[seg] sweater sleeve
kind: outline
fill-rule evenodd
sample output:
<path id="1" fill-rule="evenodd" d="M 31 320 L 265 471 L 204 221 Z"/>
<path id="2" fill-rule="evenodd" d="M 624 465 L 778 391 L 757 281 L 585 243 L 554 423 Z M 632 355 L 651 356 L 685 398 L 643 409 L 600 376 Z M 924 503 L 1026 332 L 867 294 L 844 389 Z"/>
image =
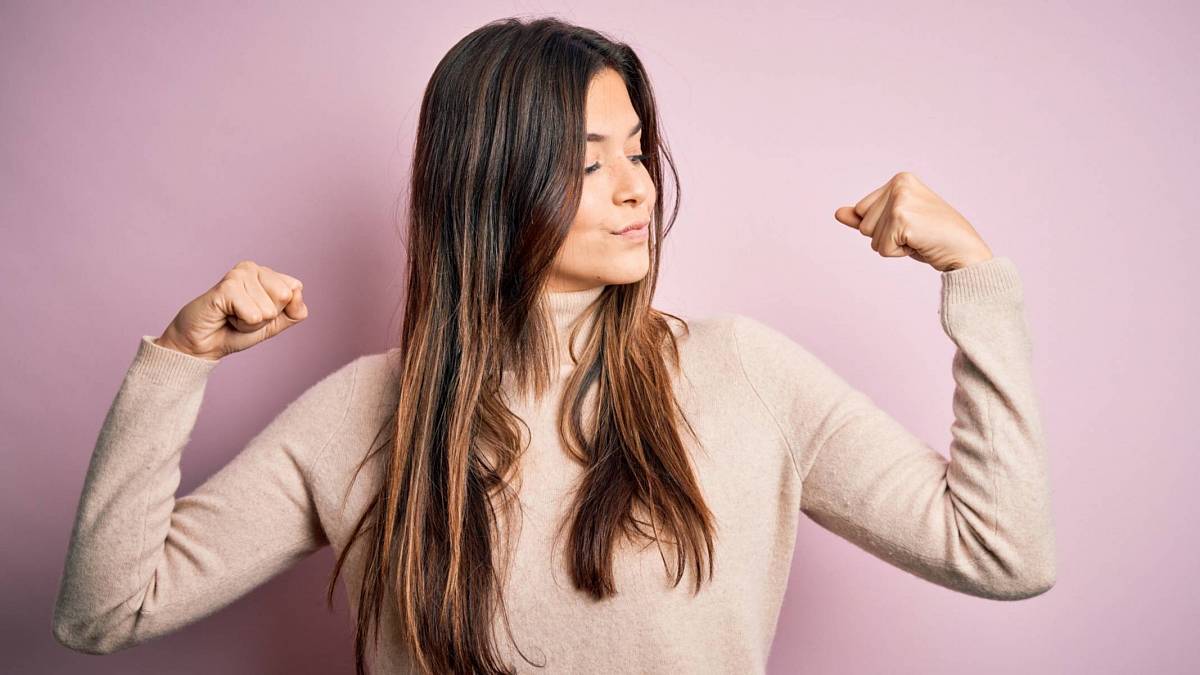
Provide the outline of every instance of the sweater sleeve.
<path id="1" fill-rule="evenodd" d="M 1015 264 L 1006 256 L 942 273 L 940 317 L 943 330 L 956 346 L 950 369 L 955 383 L 949 462 L 807 350 L 777 330 L 748 317 L 734 315 L 732 330 L 747 379 L 780 429 L 802 483 L 801 510 L 814 522 L 883 560 L 930 582 L 975 596 L 1001 600 L 1024 599 L 1045 592 L 1055 584 L 1056 563 L 1047 456 L 1031 368 L 1032 347 L 1023 304 L 1023 287 Z"/>
<path id="2" fill-rule="evenodd" d="M 308 470 L 339 430 L 353 394 L 357 360 L 325 376 L 285 408 L 231 460 L 191 493 L 176 499 L 182 453 L 196 421 L 209 374 L 219 362 L 188 355 L 154 344 L 154 336 L 144 336 L 106 415 L 85 476 L 54 610 L 53 635 L 63 645 L 83 653 L 104 654 L 127 648 L 175 630 L 217 611 L 328 543 L 314 510 Z"/>

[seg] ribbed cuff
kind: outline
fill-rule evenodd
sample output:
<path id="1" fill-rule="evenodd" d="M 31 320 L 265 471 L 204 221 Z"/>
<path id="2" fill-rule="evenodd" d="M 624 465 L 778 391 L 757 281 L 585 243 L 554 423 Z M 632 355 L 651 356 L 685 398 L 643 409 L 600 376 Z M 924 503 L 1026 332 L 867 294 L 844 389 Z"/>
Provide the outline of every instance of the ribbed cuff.
<path id="1" fill-rule="evenodd" d="M 201 358 L 180 352 L 154 343 L 157 336 L 143 335 L 140 340 L 138 349 L 128 372 L 129 376 L 140 377 L 162 385 L 178 388 L 189 388 L 204 382 L 213 369 L 218 365 L 219 361 Z"/>
<path id="2" fill-rule="evenodd" d="M 942 305 L 982 299 L 1004 294 L 1013 290 L 1023 290 L 1019 273 L 1013 261 L 1009 257 L 1001 256 L 960 268 L 942 273 Z"/>

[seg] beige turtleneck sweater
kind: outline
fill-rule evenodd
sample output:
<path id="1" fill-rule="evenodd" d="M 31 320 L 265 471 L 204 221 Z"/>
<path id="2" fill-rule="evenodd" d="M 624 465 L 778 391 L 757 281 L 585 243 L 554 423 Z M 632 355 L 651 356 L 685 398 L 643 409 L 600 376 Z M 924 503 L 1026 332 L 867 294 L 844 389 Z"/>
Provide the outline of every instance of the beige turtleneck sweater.
<path id="1" fill-rule="evenodd" d="M 518 401 L 514 409 L 530 426 L 534 438 L 521 463 L 522 526 L 505 595 L 515 637 L 524 651 L 553 673 L 678 672 L 763 672 L 784 596 L 800 513 L 875 556 L 935 584 L 979 597 L 1013 600 L 1044 593 L 1055 581 L 1055 547 L 1046 452 L 1031 369 L 1031 346 L 1019 273 L 1010 259 L 1001 257 L 942 274 L 941 326 L 955 345 L 952 441 L 949 462 L 790 337 L 764 322 L 737 313 L 690 319 L 691 335 L 681 337 L 682 378 L 676 376 L 676 390 L 707 451 L 693 453 L 699 482 L 716 519 L 715 578 L 693 597 L 690 571 L 678 586 L 671 586 L 656 546 L 623 550 L 615 567 L 617 595 L 598 603 L 572 588 L 553 536 L 581 467 L 567 457 L 555 434 L 553 404 L 566 377 L 543 399 Z M 177 496 L 180 458 L 197 418 L 208 376 L 218 364 L 161 347 L 143 335 L 101 429 L 85 479 L 54 614 L 53 635 L 70 649 L 99 654 L 129 648 L 208 616 L 325 545 L 340 551 L 378 483 L 371 461 L 341 506 L 350 476 L 395 402 L 395 350 L 358 357 L 318 381 L 285 409 L 231 461 L 189 495 Z M 581 316 L 599 294 L 601 287 L 548 296 L 562 345 L 568 322 Z M 406 673 L 412 667 L 399 642 L 385 638 L 368 657 L 373 673 Z M 356 609 L 363 562 L 352 554 L 344 578 L 352 613 Z M 497 628 L 507 660 L 521 672 L 537 672 L 516 655 Z M 396 635 L 396 613 L 388 610 L 381 633 Z"/>

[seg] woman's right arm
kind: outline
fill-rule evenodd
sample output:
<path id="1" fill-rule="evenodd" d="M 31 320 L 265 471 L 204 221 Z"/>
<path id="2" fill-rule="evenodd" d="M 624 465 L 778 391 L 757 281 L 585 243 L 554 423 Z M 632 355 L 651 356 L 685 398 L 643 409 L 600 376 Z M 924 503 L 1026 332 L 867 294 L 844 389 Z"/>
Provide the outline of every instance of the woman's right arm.
<path id="1" fill-rule="evenodd" d="M 181 455 L 196 422 L 208 376 L 223 356 L 250 348 L 300 323 L 308 316 L 300 280 L 247 260 L 239 262 L 215 285 L 183 307 L 159 339 L 144 335 L 102 426 L 83 485 L 54 612 L 53 634 L 61 644 L 86 653 L 109 653 L 167 633 L 218 610 L 327 543 L 316 512 L 311 487 L 311 468 L 330 444 L 335 443 L 353 397 L 358 359 L 325 377 L 292 402 L 230 462 L 189 495 L 176 499 Z"/>
<path id="2" fill-rule="evenodd" d="M 324 377 L 291 403 L 233 459 L 190 494 L 176 499 L 181 455 L 197 418 L 208 376 L 218 363 L 161 346 L 145 335 L 106 416 L 85 477 L 54 611 L 53 634 L 61 644 L 84 653 L 107 654 L 170 632 L 213 613 L 328 543 L 313 505 L 309 469 L 331 443 L 335 443 L 353 399 L 357 359 Z"/>

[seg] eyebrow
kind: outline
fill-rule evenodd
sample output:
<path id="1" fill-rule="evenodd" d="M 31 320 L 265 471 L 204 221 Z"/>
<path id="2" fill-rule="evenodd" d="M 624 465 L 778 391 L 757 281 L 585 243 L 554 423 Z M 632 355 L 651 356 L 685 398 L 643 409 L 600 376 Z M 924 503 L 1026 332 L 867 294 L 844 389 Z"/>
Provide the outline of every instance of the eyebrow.
<path id="1" fill-rule="evenodd" d="M 604 142 L 609 137 L 606 135 L 588 132 L 587 137 L 587 142 Z M 642 122 L 639 120 L 637 124 L 630 130 L 628 137 L 631 137 L 637 133 L 642 129 Z"/>

